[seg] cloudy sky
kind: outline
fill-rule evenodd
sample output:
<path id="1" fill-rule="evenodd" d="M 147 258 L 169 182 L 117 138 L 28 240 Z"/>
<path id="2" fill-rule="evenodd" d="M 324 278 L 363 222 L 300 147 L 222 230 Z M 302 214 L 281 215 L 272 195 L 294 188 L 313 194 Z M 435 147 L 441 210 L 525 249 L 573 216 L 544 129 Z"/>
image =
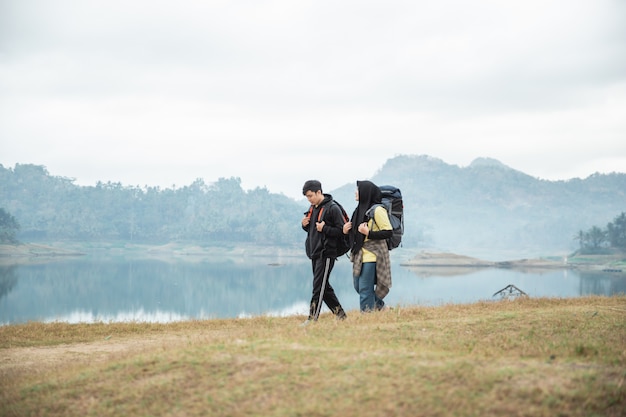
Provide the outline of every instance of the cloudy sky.
<path id="1" fill-rule="evenodd" d="M 327 190 L 374 175 L 388 159 L 398 155 L 429 155 L 463 167 L 478 157 L 490 157 L 533 176 L 548 179 L 584 178 L 595 172 L 626 172 L 626 0 L 479 0 L 335 1 L 317 0 L 177 0 L 0 0 L 0 164 L 9 169 L 19 162 L 45 165 L 51 174 L 75 179 L 78 185 L 93 185 L 99 180 L 133 185 L 184 186 L 201 177 L 209 184 L 221 177 L 240 177 L 245 190 L 265 186 L 271 191 L 299 198 L 302 182 L 313 177 L 321 180 Z"/>

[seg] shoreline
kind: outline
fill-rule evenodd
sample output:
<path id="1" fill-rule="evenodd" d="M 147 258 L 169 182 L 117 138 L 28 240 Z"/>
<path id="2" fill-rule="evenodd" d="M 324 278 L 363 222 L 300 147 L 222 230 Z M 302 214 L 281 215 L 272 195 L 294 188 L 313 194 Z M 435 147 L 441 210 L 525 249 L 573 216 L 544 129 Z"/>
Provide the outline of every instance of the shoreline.
<path id="1" fill-rule="evenodd" d="M 300 247 L 270 247 L 247 244 L 213 245 L 186 244 L 173 242 L 159 245 L 111 242 L 82 242 L 71 244 L 63 243 L 57 244 L 21 243 L 16 245 L 0 244 L 0 265 L 7 265 L 27 263 L 35 263 L 65 258 L 86 256 L 91 254 L 121 256 L 136 256 L 152 258 L 169 257 L 179 257 L 188 259 L 222 257 L 229 256 L 242 258 L 263 257 L 294 258 L 303 256 Z M 526 258 L 498 261 L 491 261 L 450 252 L 434 250 L 416 250 L 416 255 L 400 262 L 401 266 L 413 269 L 434 268 L 488 268 L 537 270 L 568 269 L 590 270 L 602 272 L 626 273 L 626 253 L 599 255 L 588 255 L 558 256 L 543 258 Z"/>
<path id="2" fill-rule="evenodd" d="M 413 258 L 400 264 L 402 266 L 419 269 L 424 268 L 488 268 L 534 270 L 572 269 L 590 271 L 622 273 L 626 273 L 626 254 L 600 255 L 575 255 L 570 257 L 532 258 L 526 258 L 503 261 L 489 261 L 448 252 L 434 252 L 422 251 Z"/>

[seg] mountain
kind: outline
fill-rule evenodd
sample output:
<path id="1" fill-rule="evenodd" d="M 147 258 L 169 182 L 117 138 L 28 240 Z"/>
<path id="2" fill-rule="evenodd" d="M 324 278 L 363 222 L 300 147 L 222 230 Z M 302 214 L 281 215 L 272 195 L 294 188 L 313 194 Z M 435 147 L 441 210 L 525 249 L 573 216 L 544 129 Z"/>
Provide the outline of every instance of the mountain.
<path id="1" fill-rule="evenodd" d="M 626 173 L 594 174 L 585 179 L 558 181 L 541 180 L 511 168 L 492 158 L 478 158 L 465 168 L 425 155 L 402 155 L 390 159 L 369 179 L 379 185 L 393 184 L 403 192 L 405 212 L 405 233 L 402 244 L 404 249 L 437 248 L 472 255 L 507 251 L 519 254 L 565 253 L 578 248 L 578 231 L 587 231 L 594 226 L 604 228 L 626 209 Z M 181 241 L 227 245 L 247 244 L 284 245 L 301 248 L 305 237 L 299 224 L 308 202 L 292 200 L 281 194 L 273 194 L 264 189 L 244 191 L 238 178 L 220 179 L 216 183 L 206 184 L 200 178 L 190 185 L 175 189 L 126 187 L 118 183 L 109 183 L 86 187 L 75 185 L 71 179 L 51 176 L 43 166 L 17 164 L 14 169 L 0 168 L 0 207 L 15 217 L 21 226 L 18 238 L 23 241 L 82 240 L 110 240 L 155 243 Z M 354 198 L 355 184 L 347 184 L 331 192 L 350 214 L 356 205 Z"/>
<path id="2" fill-rule="evenodd" d="M 539 179 L 513 169 L 492 158 L 479 158 L 463 168 L 426 155 L 403 155 L 388 160 L 370 179 L 377 184 L 393 184 L 402 190 L 405 208 L 405 228 L 404 245 L 411 247 L 434 246 L 467 253 L 478 250 L 512 250 L 533 253 L 544 251 L 562 251 L 576 249 L 578 244 L 573 237 L 581 230 L 586 231 L 593 226 L 604 227 L 622 212 L 626 211 L 626 173 L 595 174 L 585 179 L 573 179 L 565 181 L 551 181 Z M 354 202 L 354 185 L 347 185 L 333 191 L 333 196 L 341 202 Z"/>

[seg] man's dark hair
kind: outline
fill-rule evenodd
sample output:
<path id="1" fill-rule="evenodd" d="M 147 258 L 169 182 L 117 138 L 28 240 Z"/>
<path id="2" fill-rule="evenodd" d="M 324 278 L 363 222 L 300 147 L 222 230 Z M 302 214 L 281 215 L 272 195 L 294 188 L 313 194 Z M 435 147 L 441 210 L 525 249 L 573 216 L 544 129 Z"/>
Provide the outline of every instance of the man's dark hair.
<path id="1" fill-rule="evenodd" d="M 306 195 L 307 190 L 308 191 L 316 192 L 318 191 L 322 191 L 322 186 L 320 181 L 316 180 L 309 180 L 305 182 L 305 183 L 302 190 L 303 195 Z"/>

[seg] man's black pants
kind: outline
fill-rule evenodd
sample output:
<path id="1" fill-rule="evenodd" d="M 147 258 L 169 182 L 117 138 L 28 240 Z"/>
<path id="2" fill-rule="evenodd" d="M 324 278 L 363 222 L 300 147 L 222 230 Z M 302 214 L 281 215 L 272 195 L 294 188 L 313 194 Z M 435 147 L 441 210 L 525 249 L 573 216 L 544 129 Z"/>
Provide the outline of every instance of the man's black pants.
<path id="1" fill-rule="evenodd" d="M 329 258 L 321 257 L 319 258 L 312 259 L 313 283 L 312 295 L 310 308 L 309 319 L 317 319 L 322 306 L 318 305 L 324 279 L 325 271 L 326 273 L 325 286 L 323 296 L 323 301 L 334 314 L 345 314 L 341 305 L 330 283 L 330 275 L 335 263 L 335 258 Z M 328 267 L 326 272 L 326 265 L 328 261 Z"/>

